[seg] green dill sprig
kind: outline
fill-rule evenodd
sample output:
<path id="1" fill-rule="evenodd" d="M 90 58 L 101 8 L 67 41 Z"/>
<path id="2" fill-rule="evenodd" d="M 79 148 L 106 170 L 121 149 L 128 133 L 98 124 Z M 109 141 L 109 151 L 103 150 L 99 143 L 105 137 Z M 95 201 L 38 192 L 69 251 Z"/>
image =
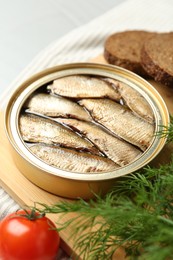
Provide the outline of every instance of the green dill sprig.
<path id="1" fill-rule="evenodd" d="M 161 127 L 161 130 L 156 133 L 156 137 L 157 136 L 164 138 L 167 138 L 167 143 L 173 142 L 173 117 L 171 114 L 170 116 L 170 122 L 168 126 L 163 125 L 159 126 Z"/>
<path id="2" fill-rule="evenodd" d="M 109 193 L 104 198 L 98 197 L 94 200 L 87 202 L 81 199 L 75 203 L 70 203 L 65 201 L 52 206 L 42 205 L 42 210 L 51 213 L 65 213 L 76 212 L 75 217 L 60 227 L 60 230 L 70 225 L 73 230 L 73 234 L 71 238 L 75 239 L 75 249 L 78 249 L 83 259 L 110 259 L 117 248 L 123 246 L 128 256 L 132 259 L 164 260 L 173 255 L 173 248 L 172 246 L 173 240 L 173 164 L 172 161 L 169 165 L 162 166 L 158 169 L 149 167 L 144 168 L 141 172 L 125 177 L 118 184 L 113 191 Z"/>

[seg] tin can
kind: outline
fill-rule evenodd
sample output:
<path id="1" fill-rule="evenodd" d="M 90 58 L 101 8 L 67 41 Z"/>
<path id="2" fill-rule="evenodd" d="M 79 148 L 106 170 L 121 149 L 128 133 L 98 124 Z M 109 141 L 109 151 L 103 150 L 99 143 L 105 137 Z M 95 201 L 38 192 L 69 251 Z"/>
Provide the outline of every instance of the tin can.
<path id="1" fill-rule="evenodd" d="M 8 139 L 11 145 L 10 146 L 14 161 L 17 167 L 23 175 L 36 185 L 49 192 L 67 198 L 80 198 L 88 199 L 94 196 L 94 194 L 104 194 L 113 186 L 114 186 L 119 178 L 136 171 L 152 161 L 165 145 L 166 139 L 154 135 L 152 143 L 148 149 L 136 160 L 126 166 L 122 167 L 110 172 L 104 172 L 100 174 L 94 173 L 81 173 L 69 172 L 51 166 L 47 164 L 33 155 L 28 147 L 22 139 L 19 128 L 19 117 L 24 104 L 27 99 L 35 91 L 56 79 L 67 76 L 74 75 L 88 75 L 99 76 L 108 78 L 112 78 L 127 84 L 138 92 L 144 97 L 151 107 L 155 118 L 155 132 L 161 131 L 161 126 L 169 126 L 169 114 L 166 106 L 162 98 L 153 86 L 142 78 L 135 74 L 122 68 L 115 66 L 91 63 L 75 63 L 73 64 L 66 64 L 47 69 L 31 77 L 16 89 L 12 94 L 7 105 L 5 113 L 5 128 Z"/>

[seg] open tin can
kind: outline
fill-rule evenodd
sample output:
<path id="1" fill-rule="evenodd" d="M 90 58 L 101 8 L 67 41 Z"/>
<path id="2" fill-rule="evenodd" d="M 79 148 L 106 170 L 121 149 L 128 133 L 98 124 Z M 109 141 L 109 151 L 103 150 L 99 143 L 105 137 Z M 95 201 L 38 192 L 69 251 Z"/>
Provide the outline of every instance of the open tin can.
<path id="1" fill-rule="evenodd" d="M 25 143 L 21 135 L 19 127 L 19 118 L 25 102 L 34 92 L 42 88 L 57 79 L 64 77 L 75 75 L 87 75 L 99 77 L 115 79 L 126 84 L 130 87 L 134 89 L 142 95 L 148 103 L 152 110 L 155 118 L 154 131 L 155 133 L 161 130 L 163 125 L 168 127 L 169 123 L 169 114 L 166 106 L 162 98 L 156 90 L 145 80 L 133 73 L 119 67 L 108 65 L 89 63 L 73 63 L 54 67 L 43 71 L 31 77 L 16 89 L 12 94 L 7 105 L 5 113 L 5 127 L 7 136 L 9 140 L 12 154 L 17 167 L 23 175 L 36 185 L 49 192 L 57 195 L 69 198 L 77 198 L 81 197 L 85 199 L 91 198 L 96 194 L 105 194 L 116 182 L 119 178 L 128 174 L 136 171 L 152 161 L 165 145 L 166 139 L 158 136 L 154 134 L 151 144 L 142 154 L 140 157 L 127 165 L 111 171 L 106 171 L 99 173 L 81 173 L 68 171 L 54 167 L 41 160 L 30 151 L 30 147 Z"/>

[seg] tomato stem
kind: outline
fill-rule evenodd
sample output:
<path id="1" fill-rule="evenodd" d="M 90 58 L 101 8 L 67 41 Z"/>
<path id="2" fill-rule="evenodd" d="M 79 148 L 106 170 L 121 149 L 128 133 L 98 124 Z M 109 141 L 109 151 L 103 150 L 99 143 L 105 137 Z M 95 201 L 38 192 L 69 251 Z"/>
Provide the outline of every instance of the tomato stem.
<path id="1" fill-rule="evenodd" d="M 43 213 L 38 213 L 35 209 L 29 210 L 23 209 L 26 214 L 18 214 L 18 209 L 16 212 L 17 215 L 21 217 L 27 218 L 29 220 L 33 221 L 44 217 L 45 215 L 44 211 Z"/>

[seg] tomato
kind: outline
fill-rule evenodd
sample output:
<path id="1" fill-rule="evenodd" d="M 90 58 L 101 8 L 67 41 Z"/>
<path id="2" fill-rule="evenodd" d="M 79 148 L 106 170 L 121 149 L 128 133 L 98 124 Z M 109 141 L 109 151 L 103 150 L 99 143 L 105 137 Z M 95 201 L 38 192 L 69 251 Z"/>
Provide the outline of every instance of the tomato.
<path id="1" fill-rule="evenodd" d="M 60 238 L 58 233 L 55 229 L 55 224 L 47 217 L 33 211 L 20 210 L 15 213 L 10 214 L 6 217 L 0 222 L 0 260 L 55 260 L 59 248 Z"/>

